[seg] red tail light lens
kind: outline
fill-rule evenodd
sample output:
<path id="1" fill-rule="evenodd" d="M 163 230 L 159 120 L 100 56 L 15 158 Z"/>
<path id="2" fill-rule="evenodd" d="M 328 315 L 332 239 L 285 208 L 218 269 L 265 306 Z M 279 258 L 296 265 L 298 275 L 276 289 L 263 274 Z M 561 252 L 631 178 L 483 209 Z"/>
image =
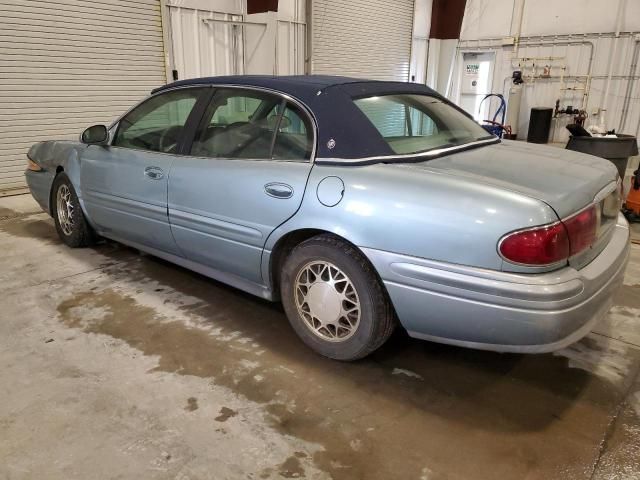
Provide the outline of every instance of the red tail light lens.
<path id="1" fill-rule="evenodd" d="M 499 250 L 504 259 L 514 263 L 536 266 L 552 264 L 566 259 L 583 251 L 591 246 L 597 238 L 597 231 L 599 220 L 596 205 L 593 205 L 584 210 L 555 224 L 514 232 L 504 237 L 499 244 Z"/>
<path id="2" fill-rule="evenodd" d="M 564 220 L 563 221 L 568 233 L 572 256 L 584 250 L 592 245 L 596 238 L 597 229 L 599 221 L 595 204 L 588 208 Z"/>
<path id="3" fill-rule="evenodd" d="M 519 231 L 508 235 L 502 239 L 499 245 L 499 250 L 503 257 L 509 261 L 520 264 L 533 265 L 545 265 L 555 263 L 564 259 L 568 258 L 570 251 L 569 239 L 564 225 L 560 222 L 552 225 Z"/>

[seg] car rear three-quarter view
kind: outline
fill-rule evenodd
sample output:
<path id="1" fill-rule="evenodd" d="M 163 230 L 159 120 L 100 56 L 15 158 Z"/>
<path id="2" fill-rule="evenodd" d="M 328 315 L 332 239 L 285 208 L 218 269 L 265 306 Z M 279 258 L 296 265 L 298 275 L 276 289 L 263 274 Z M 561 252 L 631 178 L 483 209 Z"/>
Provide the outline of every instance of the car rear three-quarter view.
<path id="1" fill-rule="evenodd" d="M 501 140 L 487 132 L 458 107 L 423 85 L 320 76 L 279 77 L 241 76 L 186 80 L 162 87 L 111 125 L 90 127 L 78 142 L 42 142 L 31 147 L 26 177 L 34 198 L 54 217 L 58 233 L 69 246 L 87 246 L 101 237 L 119 241 L 269 300 L 281 301 L 290 323 L 302 340 L 318 353 L 341 361 L 363 358 L 384 343 L 399 323 L 413 337 L 466 347 L 498 351 L 533 353 L 557 350 L 585 336 L 608 311 L 615 291 L 621 285 L 629 251 L 629 228 L 621 213 L 621 181 L 614 166 L 605 160 L 569 151 Z"/>

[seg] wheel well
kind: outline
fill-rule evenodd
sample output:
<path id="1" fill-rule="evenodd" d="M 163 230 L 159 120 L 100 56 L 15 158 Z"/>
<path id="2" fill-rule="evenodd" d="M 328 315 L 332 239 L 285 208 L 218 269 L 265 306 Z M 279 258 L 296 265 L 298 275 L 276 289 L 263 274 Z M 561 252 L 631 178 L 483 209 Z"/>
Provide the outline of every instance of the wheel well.
<path id="1" fill-rule="evenodd" d="M 53 201 L 53 193 L 54 195 L 53 188 L 53 183 L 52 181 L 51 188 L 49 198 L 49 213 L 52 217 L 54 215 L 53 206 L 54 202 Z M 59 164 L 56 168 L 56 177 L 60 172 L 64 172 L 64 168 L 60 165 Z"/>
<path id="2" fill-rule="evenodd" d="M 288 253 L 296 246 L 314 236 L 327 233 L 331 233 L 324 230 L 316 229 L 300 229 L 288 233 L 278 240 L 272 251 L 269 268 L 271 284 L 275 299 L 280 297 L 280 274 L 283 263 L 286 258 Z"/>
<path id="3" fill-rule="evenodd" d="M 288 233 L 279 239 L 272 250 L 270 261 L 270 277 L 272 289 L 274 294 L 274 298 L 279 298 L 280 294 L 280 274 L 284 260 L 285 260 L 290 252 L 299 244 L 315 236 L 323 234 L 331 235 L 351 245 L 359 251 L 358 247 L 348 240 L 329 231 L 318 229 L 311 229 L 305 229 L 295 230 Z"/>

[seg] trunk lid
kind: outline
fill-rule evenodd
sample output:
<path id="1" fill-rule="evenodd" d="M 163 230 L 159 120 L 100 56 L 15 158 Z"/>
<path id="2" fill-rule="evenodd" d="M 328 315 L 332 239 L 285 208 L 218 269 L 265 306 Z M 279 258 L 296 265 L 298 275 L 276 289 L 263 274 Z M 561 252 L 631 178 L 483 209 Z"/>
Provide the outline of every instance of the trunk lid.
<path id="1" fill-rule="evenodd" d="M 598 213 L 597 240 L 590 247 L 569 259 L 569 264 L 578 269 L 589 263 L 608 243 L 615 224 L 620 206 L 620 193 L 616 185 L 618 175 L 616 167 L 606 159 L 558 148 L 504 140 L 502 143 L 464 151 L 424 162 L 403 165 L 408 168 L 446 174 L 475 182 L 486 184 L 512 191 L 540 200 L 549 205 L 563 220 L 595 202 Z"/>
<path id="2" fill-rule="evenodd" d="M 517 192 L 543 201 L 552 207 L 561 218 L 565 218 L 593 202 L 595 197 L 606 187 L 618 178 L 616 167 L 609 161 L 601 158 L 558 148 L 505 140 L 500 143 L 466 151 L 424 162 L 407 166 L 417 168 L 426 168 L 430 170 L 457 176 Z"/>

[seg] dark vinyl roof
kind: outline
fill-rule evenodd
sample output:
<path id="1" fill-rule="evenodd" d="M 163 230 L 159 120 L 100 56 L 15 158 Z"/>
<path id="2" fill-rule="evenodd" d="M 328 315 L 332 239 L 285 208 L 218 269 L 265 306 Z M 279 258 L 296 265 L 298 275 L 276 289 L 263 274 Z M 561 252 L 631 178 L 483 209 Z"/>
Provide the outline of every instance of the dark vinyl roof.
<path id="1" fill-rule="evenodd" d="M 237 75 L 233 76 L 221 76 L 196 78 L 177 81 L 155 89 L 153 93 L 167 89 L 182 86 L 210 84 L 210 85 L 225 84 L 243 85 L 250 86 L 268 88 L 281 91 L 292 94 L 295 92 L 308 95 L 315 95 L 317 91 L 329 87 L 348 83 L 363 82 L 368 82 L 368 80 L 348 77 L 323 75 L 301 75 L 281 76 L 259 75 Z"/>
<path id="2" fill-rule="evenodd" d="M 393 155 L 393 152 L 372 124 L 352 101 L 353 97 L 389 94 L 420 94 L 434 96 L 450 104 L 445 98 L 425 85 L 413 83 L 369 80 L 346 77 L 319 75 L 276 76 L 262 75 L 242 75 L 199 78 L 178 81 L 155 89 L 152 94 L 175 87 L 197 85 L 230 85 L 265 88 L 289 95 L 307 106 L 315 118 L 318 130 L 317 156 L 321 158 L 358 158 L 374 156 Z"/>

